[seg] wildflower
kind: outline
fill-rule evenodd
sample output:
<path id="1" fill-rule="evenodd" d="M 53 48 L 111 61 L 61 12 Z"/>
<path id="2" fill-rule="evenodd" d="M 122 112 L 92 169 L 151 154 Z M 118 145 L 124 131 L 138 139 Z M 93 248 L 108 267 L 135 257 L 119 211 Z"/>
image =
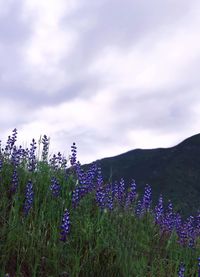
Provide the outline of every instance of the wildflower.
<path id="1" fill-rule="evenodd" d="M 139 217 L 141 216 L 142 211 L 141 207 L 142 209 L 142 204 L 141 200 L 138 200 L 138 201 L 135 211 L 136 216 Z"/>
<path id="2" fill-rule="evenodd" d="M 187 229 L 188 245 L 191 249 L 192 248 L 194 247 L 195 239 L 195 235 L 194 222 L 194 218 L 193 216 L 189 216 L 189 218 L 187 220 Z"/>
<path id="3" fill-rule="evenodd" d="M 136 187 L 135 180 L 133 180 L 130 186 L 130 190 L 127 195 L 126 200 L 126 208 L 130 206 L 135 199 L 136 195 Z"/>
<path id="4" fill-rule="evenodd" d="M 173 210 L 173 206 L 170 200 L 169 199 L 169 203 L 168 205 L 166 214 L 163 220 L 163 224 L 162 224 L 164 228 L 166 231 L 171 233 L 173 229 L 175 226 L 174 215 Z"/>
<path id="5" fill-rule="evenodd" d="M 119 203 L 123 208 L 124 204 L 125 191 L 125 187 L 124 180 L 125 179 L 121 178 L 118 188 L 118 199 Z"/>
<path id="6" fill-rule="evenodd" d="M 96 195 L 96 199 L 97 205 L 103 209 L 104 207 L 104 203 L 105 205 L 104 201 L 105 193 L 103 187 L 103 179 L 101 173 L 101 169 L 99 166 L 98 170 L 97 183 Z"/>
<path id="7" fill-rule="evenodd" d="M 48 136 L 44 135 L 42 139 L 43 148 L 42 153 L 42 157 L 43 161 L 47 161 L 49 146 L 49 140 L 51 139 L 46 137 Z"/>
<path id="8" fill-rule="evenodd" d="M 36 164 L 36 160 L 35 151 L 37 147 L 35 146 L 36 144 L 35 140 L 33 138 L 31 145 L 30 143 L 31 147 L 29 153 L 29 164 L 28 169 L 31 173 L 32 172 L 35 170 Z"/>
<path id="9" fill-rule="evenodd" d="M 149 211 L 151 202 L 151 189 L 150 185 L 147 184 L 145 188 L 145 190 L 142 202 L 142 209 L 144 209 L 144 211 Z"/>
<path id="10" fill-rule="evenodd" d="M 27 215 L 32 205 L 34 195 L 33 190 L 33 185 L 31 181 L 32 180 L 29 180 L 27 185 L 26 186 L 25 201 L 24 207 L 24 211 L 25 215 Z"/>
<path id="11" fill-rule="evenodd" d="M 71 145 L 72 150 L 71 148 L 72 156 L 70 160 L 71 165 L 74 166 L 76 162 L 76 154 L 77 150 L 76 152 L 77 147 L 75 146 L 75 142 L 74 141 L 72 147 Z"/>
<path id="12" fill-rule="evenodd" d="M 65 209 L 64 214 L 62 221 L 61 227 L 60 225 L 61 230 L 60 234 L 61 236 L 60 240 L 64 242 L 66 241 L 66 238 L 69 233 L 70 229 L 70 214 L 68 210 L 69 209 Z"/>
<path id="13" fill-rule="evenodd" d="M 59 193 L 60 193 L 61 187 L 58 181 L 55 177 L 52 177 L 51 181 L 50 190 L 51 190 L 54 197 L 58 197 Z"/>
<path id="14" fill-rule="evenodd" d="M 12 179 L 11 191 L 15 193 L 17 189 L 19 181 L 17 172 L 16 167 L 13 172 Z"/>
<path id="15" fill-rule="evenodd" d="M 179 269 L 178 273 L 178 277 L 184 277 L 185 267 L 183 263 L 181 263 Z"/>
<path id="16" fill-rule="evenodd" d="M 12 164 L 16 167 L 20 164 L 21 154 L 20 156 L 21 150 L 22 149 L 17 149 L 17 148 L 15 145 L 12 150 L 11 159 Z"/>
<path id="17" fill-rule="evenodd" d="M 158 204 L 155 208 L 155 223 L 157 224 L 161 223 L 161 219 L 163 215 L 164 211 L 163 206 L 163 201 L 162 194 L 161 194 L 158 201 Z"/>

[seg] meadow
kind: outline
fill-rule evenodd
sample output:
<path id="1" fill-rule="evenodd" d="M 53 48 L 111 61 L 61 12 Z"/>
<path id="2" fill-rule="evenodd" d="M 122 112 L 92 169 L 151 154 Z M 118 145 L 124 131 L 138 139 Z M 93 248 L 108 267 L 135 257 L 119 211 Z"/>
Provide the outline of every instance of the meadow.
<path id="1" fill-rule="evenodd" d="M 122 177 L 120 182 L 104 183 L 101 168 L 94 163 L 88 171 L 84 172 L 79 161 L 77 161 L 77 148 L 75 142 L 71 147 L 71 155 L 68 161 L 60 152 L 49 156 L 49 139 L 45 134 L 38 143 L 33 138 L 29 148 L 24 149 L 21 145 L 17 147 L 17 130 L 14 129 L 5 146 L 0 148 L 0 276 L 15 277 L 21 276 L 50 277 L 66 276 L 73 277 L 77 276 L 84 277 L 133 277 L 200 277 L 200 214 L 189 216 L 186 220 L 182 219 L 181 214 L 175 211 L 172 202 L 168 201 L 164 208 L 164 196 L 160 195 L 157 205 L 153 207 L 151 201 L 152 195 L 151 186 L 147 184 L 142 195 L 137 194 L 137 182 L 133 179 L 131 183 L 126 186 Z M 70 165 L 70 175 L 65 171 Z"/>

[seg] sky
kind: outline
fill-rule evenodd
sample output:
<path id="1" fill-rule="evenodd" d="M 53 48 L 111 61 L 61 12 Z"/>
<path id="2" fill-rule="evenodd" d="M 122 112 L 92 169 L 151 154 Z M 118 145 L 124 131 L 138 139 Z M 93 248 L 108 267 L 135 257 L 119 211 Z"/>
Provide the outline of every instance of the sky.
<path id="1" fill-rule="evenodd" d="M 18 143 L 28 148 L 32 139 L 39 140 L 40 135 L 46 134 L 50 139 L 50 155 L 59 151 L 68 157 L 71 153 L 71 147 L 74 141 L 77 147 L 77 159 L 82 164 L 90 163 L 96 160 L 117 155 L 138 148 L 147 149 L 161 147 L 170 147 L 195 134 L 200 133 L 200 23 L 200 2 L 196 0 L 123 0 L 12 0 L 0 1 L 0 136 L 3 146 L 15 127 L 18 131 Z"/>

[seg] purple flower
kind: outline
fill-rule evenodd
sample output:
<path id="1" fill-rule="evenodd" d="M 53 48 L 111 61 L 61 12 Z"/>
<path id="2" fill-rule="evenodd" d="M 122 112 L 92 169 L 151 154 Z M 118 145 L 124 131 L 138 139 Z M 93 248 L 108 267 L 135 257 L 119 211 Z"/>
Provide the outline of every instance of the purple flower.
<path id="1" fill-rule="evenodd" d="M 145 188 L 144 197 L 143 195 L 142 204 L 142 210 L 145 212 L 149 211 L 151 203 L 151 189 L 150 185 L 147 184 Z"/>
<path id="2" fill-rule="evenodd" d="M 17 148 L 15 145 L 12 150 L 11 159 L 12 164 L 16 167 L 20 164 L 21 154 L 20 156 L 21 150 L 17 149 Z"/>
<path id="3" fill-rule="evenodd" d="M 195 235 L 194 222 L 194 218 L 193 216 L 189 216 L 189 218 L 187 220 L 187 231 L 188 241 L 188 245 L 191 249 L 192 248 L 194 247 L 195 239 Z"/>
<path id="4" fill-rule="evenodd" d="M 127 195 L 126 200 L 126 208 L 127 208 L 132 204 L 135 199 L 136 195 L 136 187 L 135 180 L 133 180 L 130 186 L 130 190 Z"/>
<path id="5" fill-rule="evenodd" d="M 103 209 L 105 204 L 104 201 L 105 193 L 103 187 L 103 179 L 101 173 L 101 169 L 99 166 L 98 171 L 97 181 L 96 196 L 96 201 L 97 205 Z"/>
<path id="6" fill-rule="evenodd" d="M 51 181 L 50 190 L 51 190 L 54 197 L 58 197 L 58 196 L 60 193 L 61 187 L 58 181 L 55 177 L 52 177 Z"/>
<path id="7" fill-rule="evenodd" d="M 78 186 L 73 190 L 72 195 L 72 204 L 73 208 L 76 208 L 78 206 L 80 199 L 80 189 Z"/>
<path id="8" fill-rule="evenodd" d="M 35 170 L 36 166 L 36 160 L 35 151 L 37 147 L 35 146 L 36 144 L 35 140 L 33 138 L 31 145 L 30 143 L 31 147 L 29 153 L 29 162 L 28 169 L 31 173 L 32 172 Z"/>
<path id="9" fill-rule="evenodd" d="M 161 224 L 162 217 L 164 216 L 163 200 L 162 195 L 163 194 L 161 194 L 158 201 L 158 204 L 155 208 L 155 223 L 157 224 Z"/>
<path id="10" fill-rule="evenodd" d="M 141 200 L 138 200 L 137 205 L 135 209 L 135 214 L 138 218 L 139 216 L 140 218 L 142 211 L 141 207 L 142 209 L 142 204 Z"/>
<path id="11" fill-rule="evenodd" d="M 43 148 L 42 153 L 42 159 L 43 161 L 47 161 L 49 146 L 49 141 L 50 139 L 46 137 L 48 136 L 44 135 L 42 139 Z"/>
<path id="12" fill-rule="evenodd" d="M 68 210 L 69 209 L 65 209 L 64 214 L 62 221 L 62 223 L 60 227 L 61 231 L 60 233 L 61 237 L 60 240 L 64 242 L 66 241 L 66 238 L 69 233 L 70 229 L 70 214 Z"/>
<path id="13" fill-rule="evenodd" d="M 78 180 L 81 185 L 84 184 L 85 184 L 86 180 L 85 182 L 85 175 L 83 169 L 81 169 L 81 167 L 80 162 L 77 162 L 76 171 L 76 175 L 77 173 Z"/>
<path id="14" fill-rule="evenodd" d="M 24 211 L 25 215 L 27 215 L 32 206 L 34 194 L 33 191 L 33 185 L 31 180 L 29 180 L 27 186 L 26 184 L 25 200 L 24 207 Z"/>
<path id="15" fill-rule="evenodd" d="M 12 137 L 10 136 L 8 136 L 8 139 L 6 145 L 4 154 L 6 155 L 4 156 L 10 157 L 11 153 L 11 152 L 16 141 L 17 135 L 17 131 L 16 127 L 13 131 Z"/>
<path id="16" fill-rule="evenodd" d="M 169 199 L 169 203 L 168 205 L 166 214 L 164 218 L 163 219 L 162 226 L 167 232 L 171 233 L 173 229 L 175 226 L 174 214 L 173 210 L 173 206 L 170 200 Z"/>
<path id="17" fill-rule="evenodd" d="M 19 181 L 19 180 L 16 168 L 15 168 L 13 172 L 12 179 L 11 192 L 15 193 L 17 189 Z"/>
<path id="18" fill-rule="evenodd" d="M 184 276 L 185 268 L 185 267 L 183 263 L 181 263 L 179 269 L 178 273 L 178 277 L 184 277 L 185 275 Z"/>
<path id="19" fill-rule="evenodd" d="M 75 142 L 73 142 L 73 145 L 71 147 L 72 156 L 70 160 L 71 165 L 74 166 L 76 163 L 76 154 L 77 150 L 76 152 L 77 147 L 75 146 Z"/>
<path id="20" fill-rule="evenodd" d="M 124 180 L 125 179 L 121 178 L 118 188 L 118 198 L 119 204 L 123 207 L 124 207 L 125 193 L 125 187 Z"/>

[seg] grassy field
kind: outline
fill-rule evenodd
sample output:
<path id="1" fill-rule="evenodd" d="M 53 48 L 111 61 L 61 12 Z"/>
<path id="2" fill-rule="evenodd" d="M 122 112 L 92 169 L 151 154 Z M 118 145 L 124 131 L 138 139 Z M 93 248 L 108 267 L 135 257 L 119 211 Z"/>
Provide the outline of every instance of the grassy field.
<path id="1" fill-rule="evenodd" d="M 143 196 L 137 193 L 137 186 L 134 179 L 126 189 L 123 180 L 109 184 L 104 183 L 101 171 L 94 163 L 87 172 L 82 171 L 80 164 L 77 160 L 75 142 L 71 147 L 72 156 L 69 161 L 59 153 L 49 156 L 49 139 L 44 135 L 39 145 L 33 139 L 28 150 L 16 145 L 18 130 L 14 129 L 5 146 L 0 152 L 0 276 L 28 276 L 45 277 L 70 276 L 134 277 L 170 277 L 177 276 L 200 277 L 200 215 L 182 220 L 181 216 L 173 208 L 173 203 L 169 202 L 167 208 L 163 209 L 164 196 L 161 195 L 156 206 L 152 207 L 151 201 L 152 193 L 150 185 L 145 187 Z M 70 161 L 71 173 L 67 174 L 68 163 Z M 41 156 L 36 154 L 41 148 Z"/>

